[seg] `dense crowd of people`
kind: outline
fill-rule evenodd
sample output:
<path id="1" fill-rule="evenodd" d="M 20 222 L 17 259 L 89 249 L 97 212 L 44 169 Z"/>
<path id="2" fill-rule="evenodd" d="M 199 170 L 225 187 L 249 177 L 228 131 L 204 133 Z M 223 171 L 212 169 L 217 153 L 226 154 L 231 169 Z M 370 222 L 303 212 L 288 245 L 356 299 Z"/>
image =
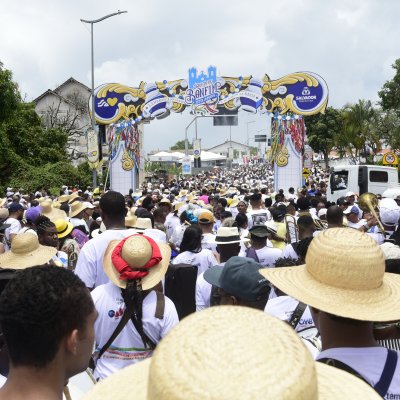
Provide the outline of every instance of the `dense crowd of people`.
<path id="1" fill-rule="evenodd" d="M 103 187 L 80 189 L 63 186 L 55 197 L 42 188 L 29 195 L 9 187 L 0 204 L 0 343 L 0 399 L 75 399 L 87 392 L 85 399 L 203 399 L 207 398 L 348 399 L 400 399 L 400 225 L 400 198 L 382 198 L 376 208 L 379 217 L 358 205 L 358 195 L 350 191 L 333 205 L 326 196 L 329 173 L 316 167 L 304 187 L 274 191 L 273 172 L 266 163 L 230 169 L 218 169 L 166 182 L 146 183 L 138 190 L 123 194 Z M 89 389 L 73 380 L 81 374 L 89 378 Z"/>

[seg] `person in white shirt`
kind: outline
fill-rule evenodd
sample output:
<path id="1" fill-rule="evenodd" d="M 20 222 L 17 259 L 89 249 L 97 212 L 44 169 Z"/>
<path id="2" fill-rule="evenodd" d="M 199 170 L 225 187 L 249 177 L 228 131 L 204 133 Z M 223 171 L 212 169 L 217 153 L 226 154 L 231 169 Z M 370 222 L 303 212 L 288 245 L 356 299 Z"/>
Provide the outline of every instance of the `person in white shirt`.
<path id="1" fill-rule="evenodd" d="M 217 234 L 214 238 L 214 242 L 217 247 L 217 251 L 219 254 L 220 260 L 220 264 L 216 264 L 221 267 L 233 256 L 238 256 L 240 249 L 240 245 L 248 241 L 246 238 L 241 238 L 237 227 L 220 227 Z M 204 279 L 204 272 L 198 276 L 196 283 L 196 291 L 195 295 L 196 301 L 196 311 L 200 311 L 211 306 L 211 300 L 210 302 L 212 285 Z"/>
<path id="2" fill-rule="evenodd" d="M 320 333 L 322 341 L 322 350 L 317 360 L 347 371 L 358 376 L 374 388 L 381 397 L 388 399 L 400 398 L 400 353 L 379 346 L 374 337 L 373 321 L 379 322 L 400 321 L 400 275 L 385 273 L 385 260 L 382 251 L 373 238 L 355 229 L 341 228 L 332 228 L 324 231 L 314 238 L 309 248 L 305 265 L 261 270 L 261 274 L 273 284 L 288 295 L 309 305 L 313 319 Z"/>
<path id="3" fill-rule="evenodd" d="M 166 243 L 158 243 L 148 236 L 137 234 L 121 239 L 110 241 L 104 256 L 104 270 L 111 282 L 97 287 L 92 291 L 92 296 L 98 315 L 95 324 L 96 351 L 99 353 L 94 375 L 98 379 L 102 379 L 125 367 L 150 357 L 156 346 L 179 321 L 176 309 L 172 301 L 159 292 L 154 291 L 164 276 L 170 260 L 171 250 Z M 124 321 L 122 329 L 109 346 L 106 345 L 123 317 Z"/>
<path id="4" fill-rule="evenodd" d="M 213 232 L 214 217 L 212 212 L 208 210 L 204 210 L 199 214 L 198 221 L 199 226 L 202 231 L 202 248 L 211 250 L 215 255 L 216 251 L 215 235 Z"/>
<path id="5" fill-rule="evenodd" d="M 100 206 L 102 221 L 107 229 L 99 235 L 88 241 L 82 248 L 76 265 L 75 272 L 83 281 L 90 290 L 102 284 L 109 282 L 108 278 L 103 271 L 103 259 L 104 253 L 110 241 L 114 239 L 122 239 L 132 234 L 131 230 L 125 228 L 125 215 L 126 213 L 124 196 L 121 193 L 113 191 L 109 191 L 100 198 Z"/>
<path id="6" fill-rule="evenodd" d="M 212 266 L 218 263 L 216 259 L 211 250 L 203 249 L 201 241 L 202 239 L 202 232 L 200 228 L 196 225 L 191 225 L 185 230 L 180 248 L 180 254 L 173 260 L 173 264 L 178 264 L 182 263 L 186 264 L 190 264 L 197 267 L 197 274 L 199 275 L 206 270 Z"/>
<path id="7" fill-rule="evenodd" d="M 271 219 L 271 214 L 268 209 L 262 207 L 262 198 L 261 193 L 255 193 L 250 196 L 249 201 L 250 199 L 251 210 L 247 212 L 248 222 L 248 226 L 249 230 L 255 225 L 259 225 L 265 223 Z"/>
<path id="8" fill-rule="evenodd" d="M 5 231 L 5 236 L 7 243 L 7 250 L 9 250 L 12 241 L 21 229 L 21 223 L 23 216 L 24 209 L 22 205 L 13 201 L 8 208 L 9 212 L 9 216 L 5 222 L 5 224 L 10 225 Z"/>
<path id="9" fill-rule="evenodd" d="M 351 206 L 351 205 L 343 212 L 346 217 L 347 217 L 348 223 L 349 228 L 358 229 L 364 225 L 365 225 L 366 221 L 359 218 L 359 209 L 356 205 Z"/>
<path id="10" fill-rule="evenodd" d="M 249 230 L 251 243 L 251 247 L 246 249 L 242 249 L 239 255 L 242 257 L 246 257 L 253 258 L 257 262 L 258 262 L 264 267 L 273 267 L 275 263 L 275 260 L 282 256 L 282 251 L 276 248 L 272 247 L 271 241 L 270 243 L 267 238 L 271 233 L 265 225 L 257 225 L 250 229 Z"/>

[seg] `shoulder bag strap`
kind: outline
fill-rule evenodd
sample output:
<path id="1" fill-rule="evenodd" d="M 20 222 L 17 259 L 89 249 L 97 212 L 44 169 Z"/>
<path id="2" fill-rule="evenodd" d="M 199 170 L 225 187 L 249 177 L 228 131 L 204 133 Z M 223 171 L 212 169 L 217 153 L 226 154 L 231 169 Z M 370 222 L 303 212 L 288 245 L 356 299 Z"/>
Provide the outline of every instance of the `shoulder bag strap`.
<path id="1" fill-rule="evenodd" d="M 156 291 L 157 300 L 155 314 L 155 318 L 159 319 L 163 319 L 164 315 L 165 303 L 165 298 L 164 294 L 158 291 Z"/>
<path id="2" fill-rule="evenodd" d="M 338 360 L 331 358 L 323 358 L 315 360 L 317 361 L 342 370 L 347 372 L 367 383 L 368 385 L 372 387 L 370 383 L 355 370 L 348 365 Z"/>
<path id="3" fill-rule="evenodd" d="M 305 303 L 299 302 L 290 319 L 288 322 L 289 325 L 294 329 L 295 329 L 300 321 L 301 317 L 302 316 L 304 312 L 306 307 L 307 307 Z"/>
<path id="4" fill-rule="evenodd" d="M 109 339 L 105 344 L 100 350 L 97 359 L 99 359 L 110 346 L 125 326 L 131 317 L 133 313 L 133 309 L 132 305 L 131 307 L 126 306 L 122 317 L 114 331 Z"/>
<path id="5" fill-rule="evenodd" d="M 393 378 L 397 366 L 398 356 L 397 352 L 392 350 L 388 350 L 387 358 L 379 381 L 375 384 L 374 389 L 383 397 L 385 397 L 387 393 Z"/>

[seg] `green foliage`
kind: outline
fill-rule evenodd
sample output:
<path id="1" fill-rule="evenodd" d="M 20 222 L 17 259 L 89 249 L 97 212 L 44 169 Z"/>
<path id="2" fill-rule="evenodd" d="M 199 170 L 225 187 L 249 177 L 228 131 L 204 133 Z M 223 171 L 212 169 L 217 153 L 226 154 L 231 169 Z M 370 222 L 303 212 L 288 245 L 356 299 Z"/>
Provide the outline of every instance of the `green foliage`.
<path id="1" fill-rule="evenodd" d="M 0 123 L 5 120 L 11 115 L 14 114 L 14 110 L 21 101 L 21 97 L 19 91 L 18 86 L 12 79 L 12 72 L 3 68 L 3 63 L 0 62 Z"/>
<path id="2" fill-rule="evenodd" d="M 324 156 L 326 167 L 328 167 L 328 157 L 335 145 L 337 139 L 341 132 L 342 126 L 341 114 L 340 111 L 332 107 L 328 107 L 323 115 L 321 114 L 305 117 L 305 122 L 307 129 L 307 135 L 309 144 L 315 152 L 322 153 Z"/>
<path id="3" fill-rule="evenodd" d="M 17 83 L 12 82 L 12 75 L 11 71 L 4 69 L 0 62 L 0 191 L 9 185 L 31 191 L 44 187 L 49 188 L 60 188 L 62 184 L 73 185 L 86 185 L 91 183 L 91 174 L 87 166 L 73 167 L 69 162 L 66 151 L 68 135 L 62 129 L 47 129 L 42 126 L 41 121 L 35 110 L 34 104 L 22 102 Z"/>
<path id="4" fill-rule="evenodd" d="M 185 150 L 185 140 L 181 140 L 181 141 L 176 142 L 176 144 L 170 147 L 170 150 Z M 193 145 L 190 143 L 188 143 L 188 149 L 193 149 Z"/>
<path id="5" fill-rule="evenodd" d="M 382 90 L 377 93 L 381 99 L 381 106 L 384 111 L 390 110 L 394 110 L 400 117 L 400 59 L 397 59 L 392 67 L 395 71 L 395 75 L 392 80 L 387 81 L 383 86 Z"/>
<path id="6" fill-rule="evenodd" d="M 86 188 L 91 182 L 90 170 L 84 166 L 75 167 L 67 162 L 58 162 L 56 163 L 48 163 L 42 166 L 32 166 L 27 164 L 20 168 L 17 174 L 14 175 L 9 182 L 12 187 L 21 188 L 28 192 L 32 192 L 38 189 L 50 189 L 52 194 L 57 194 L 62 185 L 75 186 L 77 185 L 82 188 Z"/>

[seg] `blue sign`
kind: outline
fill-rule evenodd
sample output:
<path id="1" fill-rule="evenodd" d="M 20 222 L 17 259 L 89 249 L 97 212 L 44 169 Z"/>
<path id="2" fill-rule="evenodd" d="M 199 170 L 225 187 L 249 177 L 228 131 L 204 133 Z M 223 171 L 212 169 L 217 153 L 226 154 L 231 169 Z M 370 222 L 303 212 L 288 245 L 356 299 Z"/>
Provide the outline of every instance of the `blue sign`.
<path id="1" fill-rule="evenodd" d="M 217 81 L 216 70 L 216 66 L 208 66 L 208 74 L 205 74 L 202 70 L 199 74 L 198 71 L 195 67 L 189 68 L 189 82 L 188 80 L 189 87 L 186 91 L 185 102 L 189 105 L 200 105 L 208 103 L 218 102 L 219 96 L 219 85 Z"/>

